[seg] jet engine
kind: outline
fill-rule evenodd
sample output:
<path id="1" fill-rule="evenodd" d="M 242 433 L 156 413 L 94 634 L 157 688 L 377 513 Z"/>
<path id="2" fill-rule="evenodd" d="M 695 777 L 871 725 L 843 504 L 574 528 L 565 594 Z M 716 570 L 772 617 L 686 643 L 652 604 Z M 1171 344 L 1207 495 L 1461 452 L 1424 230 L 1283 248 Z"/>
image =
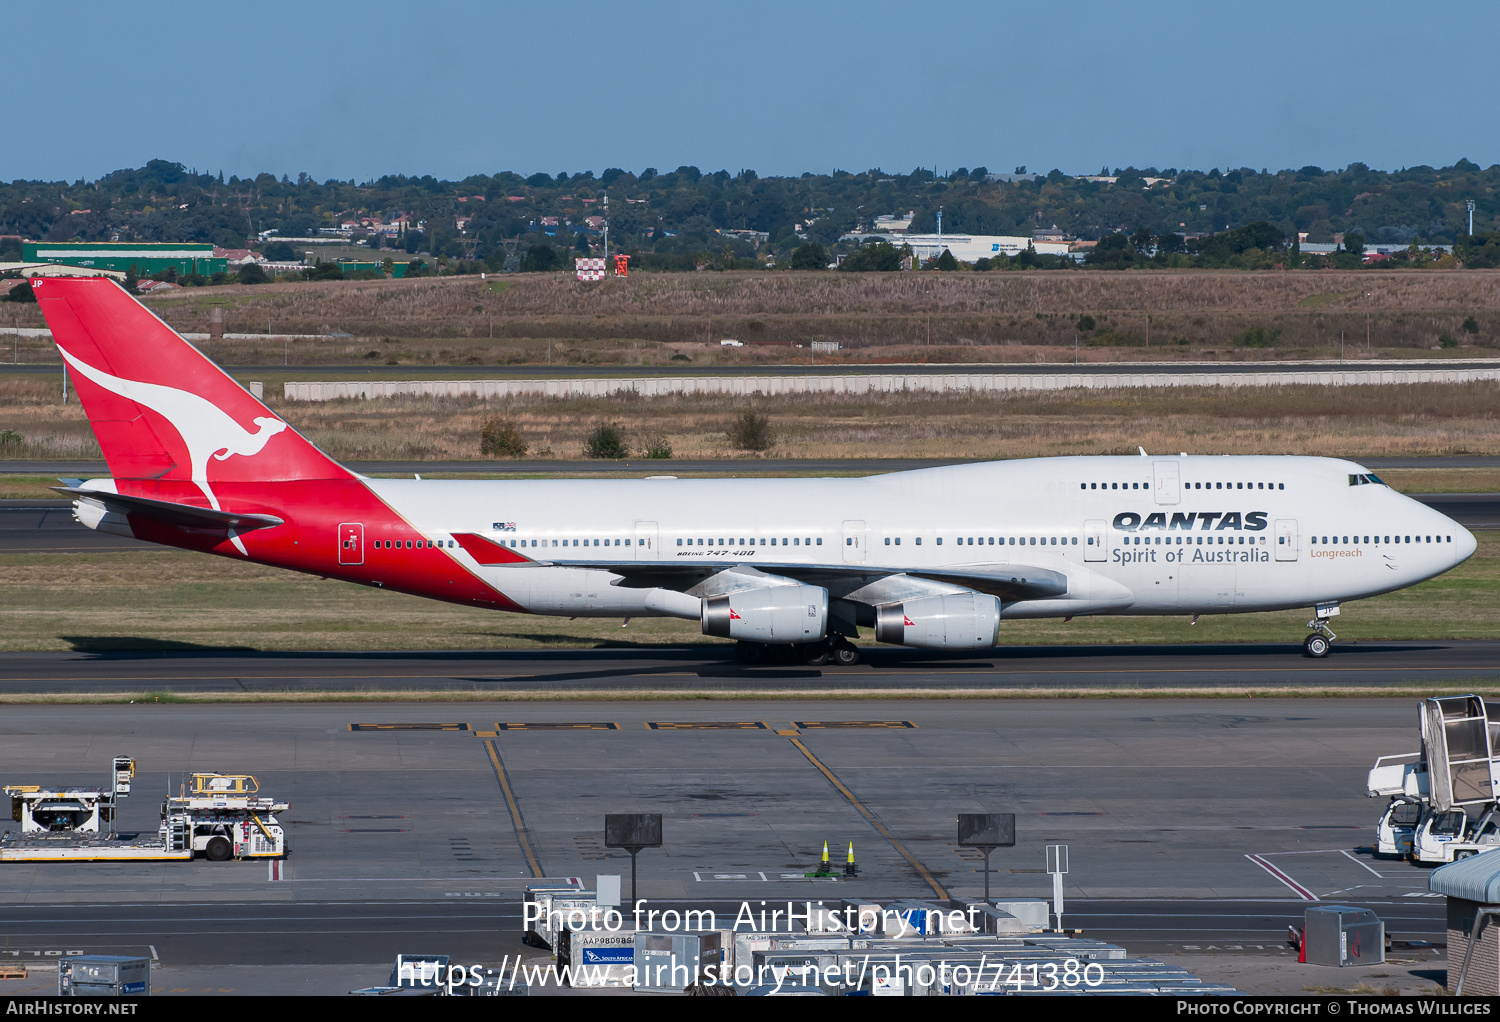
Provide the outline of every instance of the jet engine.
<path id="1" fill-rule="evenodd" d="M 995 597 L 977 593 L 965 593 L 953 595 L 938 595 L 876 607 L 875 633 L 877 641 L 923 648 L 944 649 L 972 649 L 991 648 L 997 645 L 1001 611 L 1000 601 Z"/>
<path id="2" fill-rule="evenodd" d="M 701 621 L 703 634 L 740 640 L 774 643 L 817 642 L 826 635 L 829 592 L 821 587 L 796 584 L 750 589 L 707 598 L 702 601 Z"/>

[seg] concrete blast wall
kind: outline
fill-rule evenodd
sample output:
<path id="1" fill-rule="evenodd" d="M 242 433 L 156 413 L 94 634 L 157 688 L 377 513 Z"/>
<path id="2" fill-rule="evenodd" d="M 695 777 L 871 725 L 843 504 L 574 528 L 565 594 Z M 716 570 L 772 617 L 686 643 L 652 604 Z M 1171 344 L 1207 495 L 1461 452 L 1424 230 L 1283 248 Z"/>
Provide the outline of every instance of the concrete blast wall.
<path id="1" fill-rule="evenodd" d="M 950 373 L 692 377 L 346 382 L 288 382 L 283 386 L 286 400 L 309 401 L 407 396 L 503 398 L 513 396 L 597 397 L 632 392 L 648 397 L 681 394 L 778 395 L 899 393 L 903 392 L 980 393 L 1082 389 L 1204 387 L 1261 387 L 1291 385 L 1348 386 L 1426 383 L 1459 383 L 1500 380 L 1500 365 L 1431 369 L 1369 368 L 1245 371 L 1147 372 Z"/>

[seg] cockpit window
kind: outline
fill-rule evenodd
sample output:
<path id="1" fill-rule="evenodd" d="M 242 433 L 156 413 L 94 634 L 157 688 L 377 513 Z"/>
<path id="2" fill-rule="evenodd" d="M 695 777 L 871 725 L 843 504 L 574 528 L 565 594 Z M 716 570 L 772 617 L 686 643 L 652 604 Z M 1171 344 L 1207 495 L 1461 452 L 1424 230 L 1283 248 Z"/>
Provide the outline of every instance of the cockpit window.
<path id="1" fill-rule="evenodd" d="M 1350 474 L 1348 477 L 1350 486 L 1354 486 L 1372 484 L 1387 485 L 1374 474 L 1365 473 L 1367 474 Z"/>

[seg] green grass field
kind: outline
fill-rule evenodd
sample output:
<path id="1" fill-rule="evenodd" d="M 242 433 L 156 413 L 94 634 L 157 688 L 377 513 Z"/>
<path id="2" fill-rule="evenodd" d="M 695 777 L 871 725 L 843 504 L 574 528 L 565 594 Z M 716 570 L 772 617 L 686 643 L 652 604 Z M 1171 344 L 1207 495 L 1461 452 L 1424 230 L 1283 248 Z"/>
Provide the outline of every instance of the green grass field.
<path id="1" fill-rule="evenodd" d="M 391 650 L 652 647 L 719 642 L 701 635 L 695 622 L 638 617 L 622 628 L 620 619 L 568 619 L 486 612 L 188 552 L 153 551 L 90 554 L 13 554 L 0 557 L 0 650 Z M 1476 556 L 1450 573 L 1410 589 L 1345 606 L 1334 626 L 1341 640 L 1500 638 L 1500 534 L 1480 533 Z M 1308 611 L 1204 617 L 1193 627 L 1186 618 L 1110 618 L 1003 623 L 1000 639 L 1006 644 L 1301 641 Z"/>

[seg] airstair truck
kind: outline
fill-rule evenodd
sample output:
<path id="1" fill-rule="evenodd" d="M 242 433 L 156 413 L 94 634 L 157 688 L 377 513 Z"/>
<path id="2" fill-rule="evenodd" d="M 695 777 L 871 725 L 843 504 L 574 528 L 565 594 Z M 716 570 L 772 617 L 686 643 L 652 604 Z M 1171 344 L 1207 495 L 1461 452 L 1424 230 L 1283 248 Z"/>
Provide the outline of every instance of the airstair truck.
<path id="1" fill-rule="evenodd" d="M 1500 706 L 1487 706 L 1480 696 L 1466 695 L 1423 699 L 1419 707 L 1420 752 L 1378 758 L 1367 779 L 1367 794 L 1391 799 L 1377 826 L 1376 852 L 1436 865 L 1500 847 L 1500 764 L 1495 761 L 1500 742 Z"/>
<path id="2" fill-rule="evenodd" d="M 0 834 L 0 862 L 89 861 L 160 861 L 189 860 L 200 854 L 211 861 L 280 857 L 286 855 L 285 833 L 275 814 L 288 810 L 288 804 L 259 796 L 258 782 L 252 776 L 194 772 L 180 784 L 178 794 L 163 801 L 156 834 L 121 835 L 115 823 L 119 800 L 128 796 L 135 767 L 133 759 L 115 757 L 109 787 L 46 787 L 38 785 L 11 785 L 2 790 L 11 798 L 12 818 L 22 829 Z"/>

